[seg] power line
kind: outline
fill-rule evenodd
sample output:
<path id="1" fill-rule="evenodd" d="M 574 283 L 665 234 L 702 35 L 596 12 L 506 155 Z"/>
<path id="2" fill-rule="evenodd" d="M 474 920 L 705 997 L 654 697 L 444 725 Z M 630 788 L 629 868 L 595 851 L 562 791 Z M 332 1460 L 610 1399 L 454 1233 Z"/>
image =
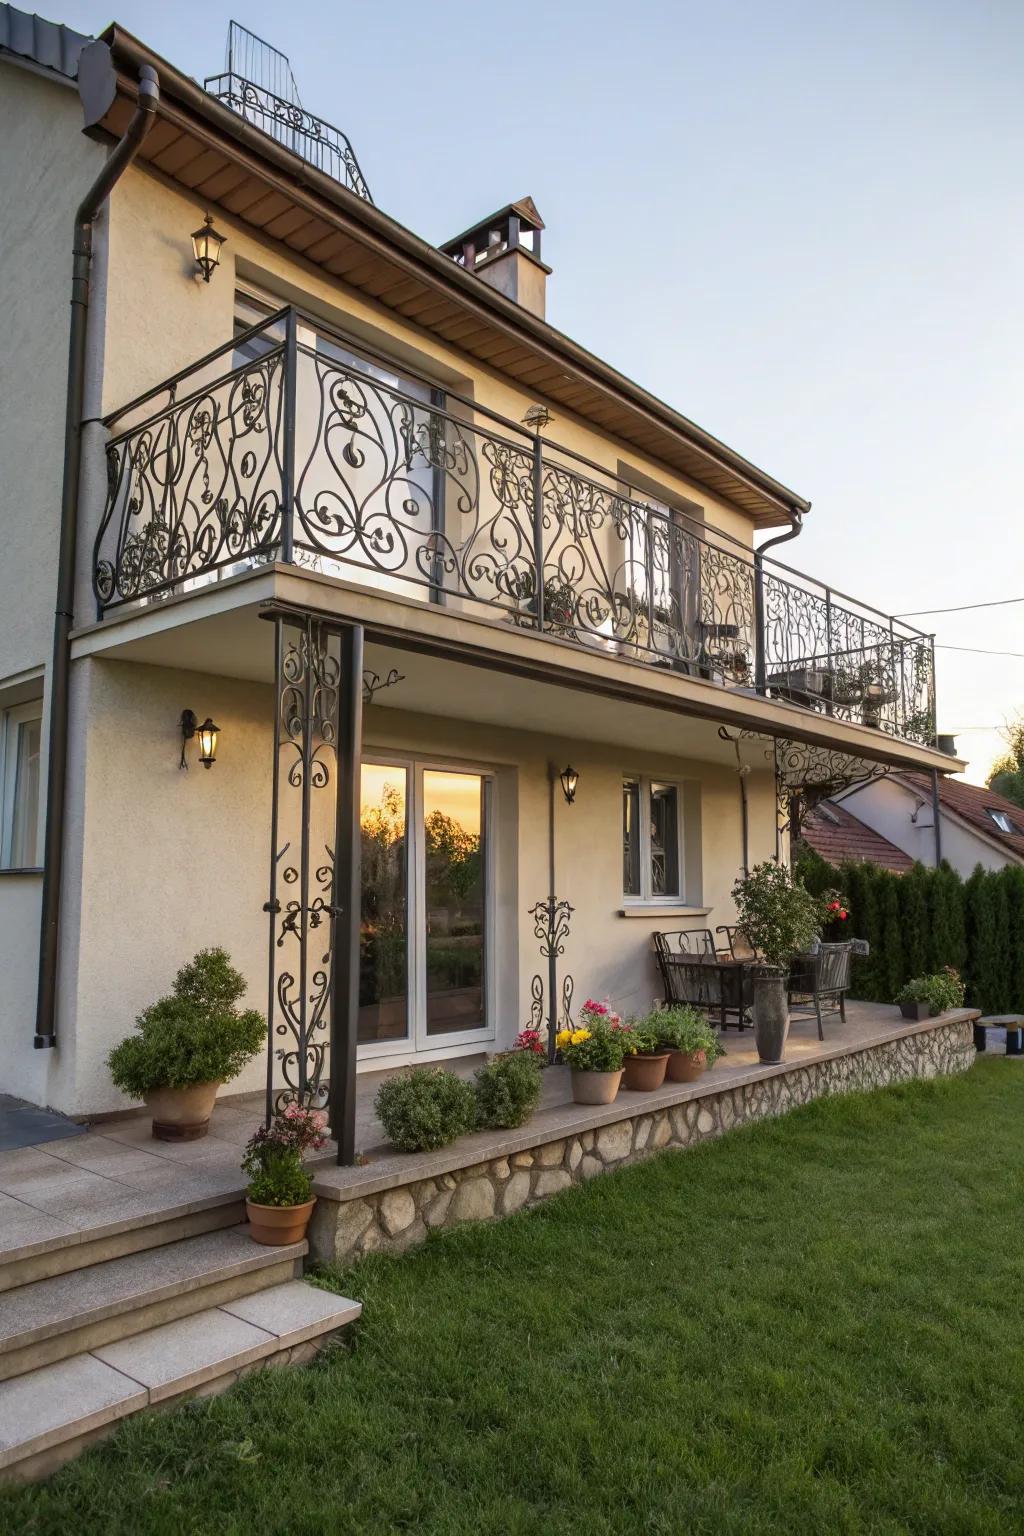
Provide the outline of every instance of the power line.
<path id="1" fill-rule="evenodd" d="M 998 606 L 1010 605 L 1024 602 L 1024 597 L 1017 597 L 1009 599 L 995 600 L 951 607 L 928 610 L 918 610 L 892 615 L 898 618 L 960 612 Z"/>
<path id="2" fill-rule="evenodd" d="M 948 650 L 978 654 L 1019 659 L 1024 659 L 1024 653 L 1017 653 L 1006 651 L 942 644 L 936 643 L 935 649 Z"/>

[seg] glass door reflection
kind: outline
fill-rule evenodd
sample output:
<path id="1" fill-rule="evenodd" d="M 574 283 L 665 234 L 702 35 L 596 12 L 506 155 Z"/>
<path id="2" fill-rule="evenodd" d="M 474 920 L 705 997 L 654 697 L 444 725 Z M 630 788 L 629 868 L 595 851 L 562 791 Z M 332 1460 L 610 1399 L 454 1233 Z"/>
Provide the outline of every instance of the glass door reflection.
<path id="1" fill-rule="evenodd" d="M 366 762 L 362 765 L 360 815 L 362 854 L 362 887 L 360 937 L 358 1042 L 365 1043 L 407 1039 L 410 1033 L 408 985 L 408 868 L 407 839 L 408 769 Z"/>
<path id="2" fill-rule="evenodd" d="M 428 1037 L 482 1029 L 486 1023 L 486 866 L 487 780 L 480 774 L 427 770 L 423 772 L 424 890 L 426 1006 L 424 1031 Z"/>

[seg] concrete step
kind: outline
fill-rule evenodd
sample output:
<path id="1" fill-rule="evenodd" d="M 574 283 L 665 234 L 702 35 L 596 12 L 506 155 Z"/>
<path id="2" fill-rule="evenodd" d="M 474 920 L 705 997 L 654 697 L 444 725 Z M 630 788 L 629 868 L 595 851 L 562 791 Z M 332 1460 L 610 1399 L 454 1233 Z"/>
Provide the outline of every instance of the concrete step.
<path id="1" fill-rule="evenodd" d="M 197 1235 L 238 1225 L 245 1220 L 244 1181 L 239 1177 L 237 1187 L 213 1196 L 167 1201 L 155 1196 L 153 1211 L 99 1223 L 77 1231 L 62 1231 L 58 1236 L 3 1243 L 5 1218 L 10 1214 L 6 1206 L 0 1209 L 0 1294 L 27 1284 Z M 131 1199 L 132 1191 L 126 1190 L 126 1199 Z"/>
<path id="2" fill-rule="evenodd" d="M 0 1480 L 44 1477 L 127 1416 L 150 1406 L 226 1389 L 243 1373 L 272 1364 L 301 1363 L 314 1355 L 327 1338 L 360 1316 L 361 1305 L 294 1280 L 192 1314 L 39 1368 L 0 1384 Z"/>
<path id="3" fill-rule="evenodd" d="M 6 1293 L 0 1306 L 0 1381 L 103 1346 L 198 1311 L 227 1304 L 301 1274 L 307 1242 L 272 1248 L 255 1243 L 245 1226 L 189 1237 L 32 1282 Z"/>

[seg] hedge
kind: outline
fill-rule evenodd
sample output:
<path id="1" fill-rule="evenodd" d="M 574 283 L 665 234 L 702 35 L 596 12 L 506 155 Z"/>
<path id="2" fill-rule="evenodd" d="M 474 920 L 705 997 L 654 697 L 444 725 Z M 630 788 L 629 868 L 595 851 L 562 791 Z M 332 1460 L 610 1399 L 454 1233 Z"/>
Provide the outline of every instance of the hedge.
<path id="1" fill-rule="evenodd" d="M 841 889 L 850 904 L 849 935 L 868 940 L 871 955 L 854 961 L 852 995 L 867 1001 L 890 1002 L 908 979 L 951 965 L 961 973 L 967 986 L 967 1003 L 989 1014 L 1024 1012 L 1024 866 L 1009 866 L 999 871 L 986 871 L 979 865 L 966 882 L 945 861 L 936 869 L 918 864 L 901 876 L 869 863 L 847 863 L 837 869 L 804 845 L 797 856 L 797 869 L 806 886 L 817 894 L 832 886 Z"/>

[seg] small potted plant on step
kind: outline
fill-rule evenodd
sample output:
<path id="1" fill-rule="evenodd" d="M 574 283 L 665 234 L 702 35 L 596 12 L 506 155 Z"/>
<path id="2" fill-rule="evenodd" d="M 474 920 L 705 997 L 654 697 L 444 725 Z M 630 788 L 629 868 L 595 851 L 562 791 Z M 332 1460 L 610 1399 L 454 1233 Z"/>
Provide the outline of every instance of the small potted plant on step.
<path id="1" fill-rule="evenodd" d="M 176 974 L 171 994 L 157 1001 L 136 1018 L 136 1033 L 123 1039 L 109 1054 L 108 1063 L 114 1085 L 135 1099 L 143 1099 L 151 1113 L 153 1137 L 163 1140 L 194 1140 L 206 1135 L 219 1085 L 235 1076 L 266 1042 L 266 1021 L 257 1010 L 239 1011 L 237 1004 L 246 991 L 246 983 L 221 947 L 201 951 Z"/>
<path id="2" fill-rule="evenodd" d="M 965 994 L 965 986 L 956 970 L 946 966 L 941 972 L 911 979 L 902 988 L 895 999 L 905 1019 L 920 1021 L 963 1006 Z"/>
<path id="3" fill-rule="evenodd" d="M 580 1011 L 577 1027 L 564 1029 L 556 1035 L 556 1044 L 566 1065 L 570 1068 L 574 1102 L 586 1104 L 607 1104 L 614 1101 L 622 1079 L 624 1050 L 621 1031 L 612 1027 L 610 1020 L 619 1021 L 602 1005 L 595 1005 L 588 1001 Z"/>
<path id="4" fill-rule="evenodd" d="M 623 1063 L 624 1071 L 624 1088 L 628 1091 L 650 1092 L 660 1087 L 665 1079 L 669 1058 L 669 1051 L 660 1044 L 657 1033 L 645 1020 L 621 1024 L 615 1031 L 622 1038 L 624 1051 Z"/>
<path id="5" fill-rule="evenodd" d="M 326 1114 L 291 1102 L 275 1116 L 269 1127 L 260 1127 L 247 1144 L 241 1167 L 250 1178 L 245 1197 L 251 1237 L 260 1244 L 275 1246 L 295 1243 L 304 1238 L 315 1202 L 312 1192 L 312 1177 L 303 1165 L 304 1152 L 321 1150 L 327 1141 Z"/>
<path id="6" fill-rule="evenodd" d="M 761 1063 L 782 1062 L 789 1026 L 787 983 L 789 968 L 795 955 L 806 950 L 820 932 L 820 902 L 782 865 L 770 860 L 754 866 L 747 877 L 733 886 L 739 926 L 761 960 L 753 975 L 753 1013 L 755 1041 Z"/>
<path id="7" fill-rule="evenodd" d="M 655 1033 L 661 1047 L 668 1051 L 667 1076 L 672 1082 L 694 1082 L 724 1053 L 717 1033 L 697 1009 L 687 1006 L 674 1006 L 655 1011 L 645 1021 L 645 1025 Z"/>

